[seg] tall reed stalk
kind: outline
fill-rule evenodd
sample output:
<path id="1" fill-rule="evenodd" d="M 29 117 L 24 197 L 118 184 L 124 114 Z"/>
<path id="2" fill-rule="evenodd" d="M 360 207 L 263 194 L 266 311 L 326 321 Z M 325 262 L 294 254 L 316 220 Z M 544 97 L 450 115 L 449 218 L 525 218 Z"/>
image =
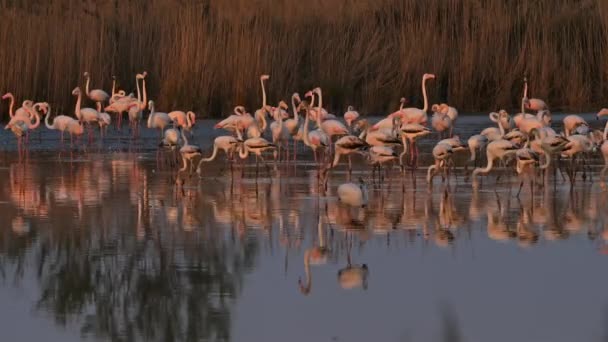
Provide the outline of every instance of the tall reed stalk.
<path id="1" fill-rule="evenodd" d="M 546 99 L 554 110 L 592 110 L 608 102 L 608 19 L 608 4 L 603 0 L 373 0 L 219 0 L 179 1 L 167 0 L 99 1 L 51 0 L 44 2 L 33 0 L 0 0 L 0 91 L 12 91 L 20 101 L 26 98 L 51 101 L 59 112 L 71 113 L 74 100 L 69 92 L 77 85 L 84 85 L 83 71 L 91 72 L 93 88 L 110 89 L 112 74 L 117 76 L 123 89 L 133 91 L 135 72 L 148 71 L 150 93 L 160 110 L 193 109 L 203 117 L 218 116 L 236 104 L 245 104 L 251 109 L 260 107 L 259 74 L 271 74 L 269 97 L 274 104 L 294 91 L 303 92 L 315 86 L 323 87 L 328 108 L 339 113 L 350 103 L 367 113 L 383 113 L 397 107 L 399 97 L 406 96 L 417 106 L 421 101 L 420 78 L 424 72 L 436 73 L 437 79 L 428 83 L 432 102 L 446 101 L 464 111 L 483 111 L 516 107 L 521 96 L 523 75 L 529 76 L 531 96 Z M 0 110 L 6 114 L 6 104 Z"/>

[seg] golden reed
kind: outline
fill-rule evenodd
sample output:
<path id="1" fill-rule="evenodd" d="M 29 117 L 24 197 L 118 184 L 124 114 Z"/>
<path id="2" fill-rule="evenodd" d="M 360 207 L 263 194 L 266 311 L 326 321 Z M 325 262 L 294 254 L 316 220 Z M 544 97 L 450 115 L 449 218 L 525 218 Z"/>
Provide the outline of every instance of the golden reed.
<path id="1" fill-rule="evenodd" d="M 431 102 L 447 101 L 463 111 L 485 111 L 516 107 L 521 96 L 523 75 L 528 75 L 532 96 L 546 99 L 553 109 L 591 111 L 608 102 L 608 1 L 598 0 L 232 0 L 132 0 L 72 1 L 0 0 L 0 91 L 13 91 L 19 99 L 47 100 L 56 106 L 55 113 L 72 113 L 74 100 L 69 91 L 84 82 L 83 71 L 91 71 L 93 88 L 110 89 L 112 74 L 117 76 L 123 89 L 134 90 L 134 74 L 147 69 L 150 93 L 160 110 L 193 109 L 202 117 L 217 117 L 237 104 L 245 104 L 252 110 L 260 106 L 259 74 L 270 73 L 270 97 L 273 103 L 295 91 L 303 92 L 317 85 L 323 87 L 329 109 L 342 113 L 349 103 L 366 113 L 384 113 L 396 109 L 400 97 L 406 96 L 417 105 L 420 101 L 420 77 L 425 72 L 436 73 L 437 79 L 429 83 Z M 0 109 L 6 116 L 5 104 Z"/>

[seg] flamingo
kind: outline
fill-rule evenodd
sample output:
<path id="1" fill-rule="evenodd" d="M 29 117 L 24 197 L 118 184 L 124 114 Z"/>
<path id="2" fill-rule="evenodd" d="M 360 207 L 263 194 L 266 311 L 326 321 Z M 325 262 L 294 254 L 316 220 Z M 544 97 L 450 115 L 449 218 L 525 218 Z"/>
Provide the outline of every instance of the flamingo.
<path id="1" fill-rule="evenodd" d="M 347 266 L 339 270 L 337 275 L 340 286 L 343 289 L 349 290 L 350 289 L 361 287 L 366 290 L 368 286 L 367 284 L 367 280 L 369 273 L 369 269 L 366 264 L 356 265 L 351 264 L 350 253 L 349 251 L 347 258 Z"/>
<path id="2" fill-rule="evenodd" d="M 5 129 L 11 129 L 11 130 L 17 138 L 19 156 L 21 157 L 25 152 L 25 148 L 24 144 L 22 140 L 24 135 L 28 134 L 29 131 L 33 130 L 39 126 L 40 122 L 40 117 L 37 111 L 34 110 L 35 116 L 33 124 L 28 117 L 20 116 L 14 116 L 11 120 L 6 126 Z M 40 105 L 39 103 L 35 105 Z"/>
<path id="3" fill-rule="evenodd" d="M 355 111 L 353 106 L 349 105 L 346 112 L 344 114 L 344 119 L 349 129 L 351 129 L 352 125 L 352 123 L 358 119 L 360 115 L 357 111 Z"/>
<path id="4" fill-rule="evenodd" d="M 123 90 L 116 91 L 116 76 L 114 75 L 112 75 L 112 80 L 113 78 L 112 85 L 112 90 L 111 92 L 112 94 L 109 100 L 110 105 L 111 104 L 117 100 L 125 96 L 126 94 L 127 93 Z"/>
<path id="5" fill-rule="evenodd" d="M 64 115 L 59 115 L 54 118 L 52 124 L 49 121 L 51 113 L 51 109 L 50 105 L 46 104 L 47 110 L 45 120 L 45 125 L 48 129 L 53 130 L 59 130 L 61 133 L 61 142 L 63 145 L 64 137 L 64 132 L 68 130 L 68 126 L 73 122 L 77 122 L 74 118 Z"/>
<path id="6" fill-rule="evenodd" d="M 310 103 L 310 111 L 311 119 L 316 122 L 318 117 L 322 120 L 331 119 L 335 119 L 335 116 L 333 114 L 329 114 L 324 108 L 321 108 L 320 112 L 320 116 L 318 110 L 315 106 L 315 92 L 311 90 L 305 94 L 305 98 L 311 98 Z"/>
<path id="7" fill-rule="evenodd" d="M 453 123 L 451 118 L 446 114 L 439 112 L 435 112 L 432 117 L 431 122 L 431 126 L 438 132 L 440 137 L 442 136 L 442 133 L 447 131 L 451 137 L 453 127 Z"/>
<path id="8" fill-rule="evenodd" d="M 524 94 L 522 100 L 522 107 L 523 108 L 535 111 L 547 110 L 549 109 L 547 105 L 543 100 L 535 98 L 528 98 L 528 84 L 527 77 L 524 77 Z M 522 110 L 522 113 L 525 113 L 523 109 Z"/>
<path id="9" fill-rule="evenodd" d="M 155 112 L 155 106 L 154 101 L 150 100 L 148 103 L 148 107 L 150 108 L 150 112 L 147 123 L 147 128 L 156 128 L 160 129 L 160 134 L 162 138 L 163 131 L 171 122 L 171 120 L 167 113 L 161 112 Z"/>
<path id="10" fill-rule="evenodd" d="M 330 137 L 330 140 L 334 136 L 338 136 L 345 135 L 349 134 L 349 131 L 344 124 L 334 119 L 327 119 L 321 122 L 321 116 L 318 114 L 316 119 L 318 127 Z M 322 93 L 321 88 L 318 87 L 313 90 L 313 93 L 316 93 L 319 97 L 317 109 L 317 112 L 321 113 L 322 103 Z"/>
<path id="11" fill-rule="evenodd" d="M 294 156 L 294 160 L 296 160 L 297 152 L 297 142 L 302 140 L 303 130 L 300 124 L 299 119 L 298 110 L 299 112 L 299 104 L 302 102 L 298 93 L 294 93 L 291 99 L 294 118 L 284 121 L 284 124 L 291 136 L 293 141 L 294 147 L 293 152 Z M 298 106 L 296 106 L 296 101 L 298 102 Z"/>
<path id="12" fill-rule="evenodd" d="M 201 166 L 203 162 L 209 162 L 214 160 L 217 156 L 219 150 L 222 150 L 231 160 L 239 142 L 239 140 L 232 136 L 219 136 L 214 139 L 213 150 L 211 156 L 207 158 L 203 158 L 200 160 L 196 170 L 199 175 L 201 174 Z"/>
<path id="13" fill-rule="evenodd" d="M 75 116 L 81 121 L 86 122 L 88 126 L 88 130 L 89 140 L 90 141 L 92 137 L 91 126 L 92 123 L 99 123 L 100 117 L 98 111 L 92 108 L 81 108 L 82 94 L 80 88 L 76 87 L 71 94 L 78 97 L 75 107 Z"/>
<path id="14" fill-rule="evenodd" d="M 272 134 L 272 139 L 273 143 L 278 147 L 278 151 L 276 150 L 274 151 L 275 155 L 275 161 L 277 158 L 277 153 L 280 159 L 281 148 L 285 148 L 287 153 L 289 149 L 285 147 L 289 138 L 290 134 L 283 122 L 283 115 L 280 111 L 288 108 L 287 104 L 281 100 L 277 108 L 273 109 L 273 117 L 275 121 L 271 123 L 270 127 Z"/>
<path id="15" fill-rule="evenodd" d="M 489 143 L 486 148 L 487 164 L 485 168 L 477 168 L 472 172 L 473 180 L 473 187 L 478 188 L 477 177 L 478 173 L 487 174 L 492 170 L 494 161 L 497 159 L 502 159 L 508 156 L 513 154 L 517 152 L 518 147 L 513 143 L 506 140 L 502 139 L 500 140 L 496 140 Z"/>
<path id="16" fill-rule="evenodd" d="M 346 205 L 354 207 L 365 207 L 368 202 L 368 191 L 367 186 L 363 179 L 359 178 L 359 184 L 351 183 L 345 183 L 340 185 L 337 190 L 338 198 L 340 202 Z"/>
<path id="17" fill-rule="evenodd" d="M 194 167 L 193 160 L 198 157 L 202 156 L 200 147 L 194 145 L 190 145 L 184 133 L 184 130 L 180 128 L 181 137 L 183 142 L 183 144 L 179 151 L 182 157 L 183 165 L 180 171 L 185 171 L 188 167 L 188 162 L 191 168 L 190 173 L 192 172 Z"/>
<path id="18" fill-rule="evenodd" d="M 260 138 L 250 138 L 241 143 L 239 151 L 239 156 L 242 160 L 248 157 L 250 153 L 256 154 L 256 178 L 258 173 L 259 163 L 260 158 L 269 172 L 270 172 L 270 168 L 261 153 L 267 150 L 274 150 L 277 146 L 263 138 L 259 137 Z"/>
<path id="19" fill-rule="evenodd" d="M 585 155 L 590 153 L 595 150 L 595 146 L 588 136 L 576 134 L 567 137 L 568 143 L 564 147 L 562 151 L 562 157 L 571 158 L 571 164 L 570 177 L 571 183 L 574 183 L 576 174 L 576 170 L 574 169 L 574 165 L 578 157 L 582 157 L 583 167 L 583 180 L 586 179 L 586 160 Z"/>
<path id="20" fill-rule="evenodd" d="M 530 176 L 530 173 L 533 177 L 535 174 L 533 166 L 539 162 L 539 154 L 533 150 L 529 148 L 522 148 L 517 150 L 516 155 L 516 171 L 521 178 L 519 189 L 516 195 L 518 198 L 524 183 L 525 178 Z M 531 194 L 533 191 L 533 180 L 529 180 Z"/>
<path id="21" fill-rule="evenodd" d="M 82 135 L 84 133 L 84 129 L 82 125 L 82 122 L 73 119 L 72 121 L 67 121 L 66 131 L 71 134 L 70 135 L 70 147 L 74 146 L 73 145 L 73 138 L 74 136 L 78 137 Z"/>
<path id="22" fill-rule="evenodd" d="M 355 123 L 355 129 L 362 131 L 358 137 L 364 140 L 370 145 L 373 146 L 396 145 L 401 145 L 402 143 L 401 139 L 395 134 L 395 130 L 391 128 L 382 128 L 374 130 L 365 119 L 361 119 Z M 392 120 L 398 121 L 398 117 Z"/>
<path id="23" fill-rule="evenodd" d="M 587 122 L 581 117 L 578 115 L 571 114 L 573 115 L 567 115 L 563 120 L 564 130 L 564 134 L 567 138 L 568 137 L 573 134 L 574 130 L 579 126 L 589 126 Z"/>
<path id="24" fill-rule="evenodd" d="M 31 119 L 33 115 L 26 107 L 27 106 L 24 105 L 29 104 L 33 105 L 33 101 L 29 100 L 25 100 L 23 103 L 22 107 L 18 108 L 16 112 L 13 112 L 15 100 L 14 96 L 12 93 L 8 92 L 9 93 L 5 93 L 2 97 L 3 100 L 8 99 L 10 99 L 9 108 L 9 115 L 11 119 L 15 116 L 27 116 Z"/>
<path id="25" fill-rule="evenodd" d="M 477 151 L 481 151 L 488 143 L 488 139 L 485 135 L 477 134 L 479 135 L 474 135 L 470 137 L 467 141 L 467 144 L 469 148 L 470 152 L 470 161 L 474 163 L 477 161 L 476 154 Z"/>
<path id="26" fill-rule="evenodd" d="M 168 113 L 168 115 L 173 122 L 174 122 L 176 127 L 181 127 L 186 130 L 191 131 L 192 127 L 194 127 L 196 119 L 194 112 L 190 111 L 186 112 L 180 111 L 173 111 Z"/>
<path id="27" fill-rule="evenodd" d="M 394 150 L 394 149 L 389 146 L 370 146 L 367 153 L 369 160 L 373 167 L 373 172 L 377 167 L 379 172 L 383 164 L 396 160 L 399 156 Z"/>
<path id="28" fill-rule="evenodd" d="M 404 105 L 406 102 L 406 100 L 403 96 L 400 100 L 400 106 L 399 110 L 394 112 L 390 114 L 385 118 L 373 125 L 371 129 L 372 131 L 380 129 L 396 129 L 396 122 L 400 121 Z"/>
<path id="29" fill-rule="evenodd" d="M 137 134 L 139 123 L 142 118 L 142 111 L 138 103 L 132 102 L 128 107 L 128 116 L 130 124 L 133 134 L 134 138 Z"/>
<path id="30" fill-rule="evenodd" d="M 260 76 L 260 80 L 262 91 L 262 107 L 254 112 L 254 116 L 257 121 L 261 124 L 260 128 L 262 133 L 266 130 L 267 124 L 265 119 L 266 113 L 270 111 L 267 102 L 267 98 L 266 94 L 264 81 L 269 80 L 270 76 L 265 74 Z"/>
<path id="31" fill-rule="evenodd" d="M 84 76 L 86 79 L 86 83 L 85 88 L 86 94 L 92 101 L 96 102 L 97 108 L 97 112 L 101 112 L 102 107 L 102 103 L 108 101 L 110 97 L 107 92 L 103 91 L 105 90 L 97 89 L 89 90 L 90 80 L 90 75 L 88 72 L 84 72 Z"/>
<path id="32" fill-rule="evenodd" d="M 349 173 L 352 171 L 351 154 L 359 152 L 361 149 L 370 146 L 364 141 L 356 136 L 351 135 L 347 135 L 342 137 L 335 142 L 335 153 L 332 168 L 337 166 L 342 155 L 347 155 L 349 164 Z"/>
<path id="33" fill-rule="evenodd" d="M 303 140 L 304 144 L 310 147 L 313 151 L 315 162 L 317 162 L 317 149 L 327 147 L 329 144 L 329 138 L 323 131 L 317 130 L 309 132 L 309 125 L 310 109 L 308 105 L 304 105 L 306 112 L 303 135 Z"/>
<path id="34" fill-rule="evenodd" d="M 431 187 L 435 173 L 442 169 L 446 169 L 453 152 L 453 147 L 448 143 L 444 142 L 440 142 L 435 145 L 432 152 L 434 159 L 434 164 L 430 166 L 427 170 L 427 182 Z"/>
<path id="35" fill-rule="evenodd" d="M 427 115 L 428 105 L 428 100 L 426 88 L 426 81 L 430 79 L 434 79 L 436 75 L 425 73 L 422 78 L 422 90 L 424 102 L 424 105 L 422 109 L 412 107 L 410 108 L 405 108 L 396 113 L 391 114 L 390 117 L 397 116 L 401 117 L 401 122 L 405 124 L 414 123 L 424 125 L 426 125 L 428 119 Z"/>
<path id="36" fill-rule="evenodd" d="M 17 113 L 12 116 L 8 123 L 5 127 L 5 129 L 9 129 L 11 125 L 17 122 L 23 122 L 29 126 L 28 122 L 32 122 L 30 121 L 38 114 L 34 110 L 34 103 L 30 100 L 24 100 L 21 108 L 17 112 Z"/>
<path id="37" fill-rule="evenodd" d="M 409 142 L 411 151 L 410 156 L 410 163 L 415 167 L 417 163 L 418 152 L 418 148 L 416 144 L 416 140 L 421 137 L 425 136 L 431 133 L 430 129 L 420 124 L 415 123 L 405 124 L 401 126 L 401 133 L 402 141 L 404 149 L 400 157 L 401 162 L 403 157 L 407 152 L 408 149 L 407 144 Z"/>

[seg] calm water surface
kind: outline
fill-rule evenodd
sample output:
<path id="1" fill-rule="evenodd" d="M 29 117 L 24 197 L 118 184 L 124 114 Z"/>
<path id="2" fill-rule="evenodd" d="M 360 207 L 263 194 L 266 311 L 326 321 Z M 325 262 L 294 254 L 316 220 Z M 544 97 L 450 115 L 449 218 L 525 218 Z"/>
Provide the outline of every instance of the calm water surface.
<path id="1" fill-rule="evenodd" d="M 560 180 L 530 196 L 526 189 L 520 199 L 515 197 L 517 179 L 506 175 L 497 186 L 494 175 L 485 179 L 479 192 L 473 192 L 460 171 L 448 186 L 437 180 L 431 193 L 425 185 L 425 168 L 404 176 L 396 169 L 384 183 L 373 182 L 368 167 L 357 161 L 353 177 L 364 177 L 370 184 L 370 204 L 365 208 L 345 208 L 336 201 L 335 190 L 348 176 L 343 167 L 331 173 L 326 194 L 318 188 L 316 168 L 309 159 L 275 166 L 272 181 L 264 168 L 256 180 L 254 166 L 236 167 L 232 176 L 222 159 L 207 166 L 201 179 L 179 175 L 157 162 L 155 132 L 149 131 L 130 148 L 126 133 L 112 132 L 105 142 L 77 152 L 59 152 L 57 133 L 45 131 L 30 137 L 33 150 L 26 161 L 18 162 L 12 135 L 1 132 L 5 150 L 0 153 L 0 339 L 8 341 L 149 340 L 319 341 L 604 341 L 608 336 L 608 274 L 603 273 L 608 262 L 608 197 L 595 183 L 579 181 L 574 190 Z M 465 138 L 490 124 L 486 117 L 460 118 L 459 133 Z M 195 141 L 208 151 L 212 137 L 223 133 L 212 130 L 210 121 L 197 126 Z M 427 166 L 432 139 L 424 140 L 422 164 Z M 599 168 L 593 167 L 595 181 Z"/>

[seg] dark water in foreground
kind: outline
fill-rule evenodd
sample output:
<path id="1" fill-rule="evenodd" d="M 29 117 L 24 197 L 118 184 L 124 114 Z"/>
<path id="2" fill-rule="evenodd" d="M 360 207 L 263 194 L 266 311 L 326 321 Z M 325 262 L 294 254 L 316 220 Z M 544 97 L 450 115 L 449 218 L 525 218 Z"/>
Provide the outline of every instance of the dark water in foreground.
<path id="1" fill-rule="evenodd" d="M 315 167 L 309 160 L 277 166 L 272 182 L 264 169 L 256 182 L 254 168 L 248 165 L 242 178 L 240 169 L 231 177 L 222 160 L 207 167 L 203 179 L 180 177 L 156 164 L 155 133 L 149 131 L 131 152 L 118 152 L 129 140 L 117 140 L 115 132 L 101 148 L 58 155 L 56 133 L 44 131 L 41 145 L 32 137 L 35 150 L 26 162 L 18 163 L 13 144 L 0 157 L 0 341 L 152 340 L 318 341 L 603 341 L 608 337 L 608 275 L 603 272 L 608 260 L 608 194 L 601 192 L 597 182 L 578 182 L 573 191 L 561 179 L 532 198 L 526 190 L 519 200 L 515 196 L 513 176 L 496 185 L 492 175 L 475 194 L 459 173 L 449 188 L 437 181 L 431 193 L 424 182 L 425 168 L 403 177 L 396 170 L 388 181 L 371 186 L 368 208 L 345 208 L 336 201 L 335 190 L 347 178 L 343 168 L 331 173 L 326 196 L 319 194 Z M 490 124 L 486 118 L 462 118 L 460 132 L 464 138 Z M 197 127 L 197 143 L 209 147 L 209 123 Z M 338 278 L 364 265 L 368 268 L 366 280 Z M 358 163 L 353 174 L 371 180 L 369 168 Z M 305 273 L 304 255 L 311 255 L 308 280 Z M 434 139 L 427 139 L 422 150 L 428 154 Z M 3 131 L 0 140 L 13 141 Z"/>

